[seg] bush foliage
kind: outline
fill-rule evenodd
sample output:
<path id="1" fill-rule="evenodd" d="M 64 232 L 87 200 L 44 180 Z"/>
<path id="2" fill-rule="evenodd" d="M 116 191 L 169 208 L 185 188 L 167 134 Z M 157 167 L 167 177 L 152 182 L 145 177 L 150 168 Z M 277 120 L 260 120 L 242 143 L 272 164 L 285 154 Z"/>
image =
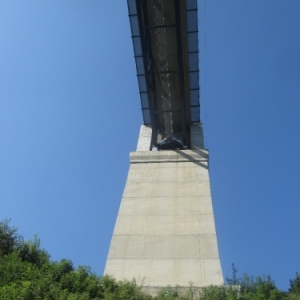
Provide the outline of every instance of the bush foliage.
<path id="1" fill-rule="evenodd" d="M 88 267 L 82 266 L 75 268 L 70 260 L 64 259 L 60 261 L 51 261 L 49 254 L 40 247 L 40 241 L 36 235 L 33 240 L 25 241 L 22 236 L 17 233 L 17 228 L 9 226 L 9 220 L 0 222 L 0 300 L 32 300 L 36 299 L 45 300 L 90 300 L 94 299 L 117 300 L 147 300 L 151 299 L 162 300 L 238 300 L 277 300 L 281 299 L 292 300 L 300 300 L 300 276 L 297 272 L 294 279 L 290 280 L 290 289 L 286 292 L 279 290 L 270 276 L 256 277 L 251 277 L 246 274 L 241 278 L 236 278 L 236 270 L 233 264 L 233 278 L 227 280 L 228 285 L 218 286 L 203 287 L 200 292 L 191 284 L 189 288 L 184 291 L 178 287 L 166 287 L 160 290 L 156 297 L 148 296 L 143 290 L 143 286 L 138 284 L 134 279 L 130 281 L 116 281 L 112 276 L 97 276 Z"/>

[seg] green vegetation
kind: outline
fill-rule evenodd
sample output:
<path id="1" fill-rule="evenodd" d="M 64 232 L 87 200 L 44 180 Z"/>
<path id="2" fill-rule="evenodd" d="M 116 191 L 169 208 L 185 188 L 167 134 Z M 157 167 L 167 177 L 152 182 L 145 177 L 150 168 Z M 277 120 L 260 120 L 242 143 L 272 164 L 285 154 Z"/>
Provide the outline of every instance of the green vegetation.
<path id="1" fill-rule="evenodd" d="M 59 300 L 79 300 L 102 299 L 151 299 L 151 297 L 142 294 L 141 289 L 134 280 L 130 281 L 117 282 L 114 278 L 106 276 L 100 277 L 93 273 L 88 267 L 79 266 L 76 270 L 70 260 L 63 259 L 59 262 L 51 261 L 50 256 L 46 251 L 40 248 L 40 242 L 36 235 L 32 241 L 24 241 L 23 237 L 17 233 L 17 229 L 9 226 L 9 220 L 0 222 L 0 299 L 19 300 L 31 300 L 35 299 L 48 300 L 52 299 Z"/>
<path id="2" fill-rule="evenodd" d="M 93 273 L 88 267 L 80 266 L 76 269 L 70 260 L 63 259 L 59 262 L 51 261 L 48 253 L 40 247 L 40 242 L 36 235 L 32 241 L 24 241 L 23 237 L 17 233 L 17 229 L 9 226 L 9 221 L 0 222 L 0 300 L 32 300 L 36 299 L 45 300 L 85 300 L 95 299 L 118 300 L 146 300 L 150 299 L 163 300 L 190 300 L 194 299 L 209 300 L 277 300 L 281 299 L 292 300 L 300 300 L 300 276 L 297 272 L 295 279 L 290 280 L 290 289 L 286 292 L 277 289 L 273 280 L 268 276 L 255 278 L 245 275 L 241 278 L 236 278 L 236 270 L 233 264 L 233 279 L 227 279 L 228 285 L 207 287 L 202 289 L 200 294 L 193 286 L 183 292 L 179 287 L 167 287 L 162 289 L 156 297 L 152 297 L 143 293 L 143 287 L 137 284 L 136 280 L 128 281 L 116 281 L 113 277 L 107 276 L 100 277 Z"/>

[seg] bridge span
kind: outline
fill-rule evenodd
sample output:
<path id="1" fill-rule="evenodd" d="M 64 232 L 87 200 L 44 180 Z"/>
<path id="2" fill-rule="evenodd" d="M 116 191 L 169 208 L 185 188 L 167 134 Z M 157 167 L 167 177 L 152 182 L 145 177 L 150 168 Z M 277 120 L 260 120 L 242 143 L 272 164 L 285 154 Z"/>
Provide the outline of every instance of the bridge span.
<path id="1" fill-rule="evenodd" d="M 129 14 L 137 73 L 144 124 L 152 126 L 152 146 L 162 149 L 190 148 L 190 124 L 200 123 L 198 47 L 197 1 L 161 0 L 134 1 L 128 1 Z"/>

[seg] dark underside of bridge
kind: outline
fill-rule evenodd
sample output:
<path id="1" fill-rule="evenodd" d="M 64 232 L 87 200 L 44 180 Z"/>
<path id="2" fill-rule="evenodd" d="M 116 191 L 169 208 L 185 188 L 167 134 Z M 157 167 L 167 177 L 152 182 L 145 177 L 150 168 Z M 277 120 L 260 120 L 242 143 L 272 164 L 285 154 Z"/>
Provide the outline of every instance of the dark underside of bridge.
<path id="1" fill-rule="evenodd" d="M 197 0 L 128 0 L 128 7 L 134 50 L 144 124 L 152 127 L 152 150 L 157 149 L 161 150 L 168 149 L 181 149 L 190 148 L 190 128 L 191 124 L 200 122 L 199 93 L 198 32 L 197 7 Z"/>

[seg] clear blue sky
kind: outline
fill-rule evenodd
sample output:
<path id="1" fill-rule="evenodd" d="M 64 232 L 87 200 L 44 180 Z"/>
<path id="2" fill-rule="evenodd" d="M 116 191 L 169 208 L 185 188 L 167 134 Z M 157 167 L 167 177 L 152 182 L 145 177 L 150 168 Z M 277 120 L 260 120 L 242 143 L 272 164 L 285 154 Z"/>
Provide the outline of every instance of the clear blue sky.
<path id="1" fill-rule="evenodd" d="M 113 1 L 97 0 L 13 0 L 0 0 L 0 219 L 11 218 L 12 222 L 27 239 L 38 233 L 44 248 L 48 250 L 55 261 L 64 258 L 71 259 L 75 265 L 89 265 L 97 274 L 102 274 L 129 166 L 129 152 L 135 150 L 140 125 L 142 121 L 126 2 L 122 0 Z M 299 156 L 300 142 L 299 124 L 300 116 L 300 0 L 204 0 L 199 2 L 201 64 L 201 115 L 205 127 L 206 145 L 210 152 L 211 184 L 221 260 L 224 276 L 231 276 L 231 262 L 235 263 L 240 275 L 244 272 L 254 275 L 270 274 L 280 288 L 286 289 L 296 271 L 300 272 L 300 200 L 300 160 Z"/>

